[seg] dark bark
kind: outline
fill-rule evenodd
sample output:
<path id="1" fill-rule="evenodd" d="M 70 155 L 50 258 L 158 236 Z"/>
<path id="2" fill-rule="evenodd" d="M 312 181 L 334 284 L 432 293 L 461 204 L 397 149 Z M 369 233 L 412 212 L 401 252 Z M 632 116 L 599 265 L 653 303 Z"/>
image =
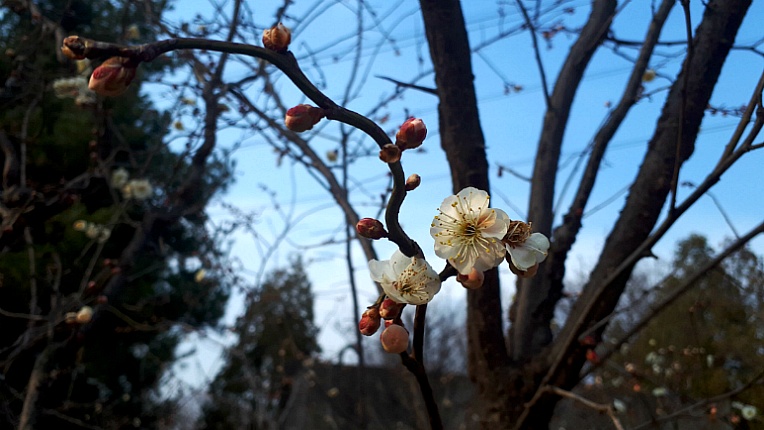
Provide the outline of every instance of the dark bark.
<path id="1" fill-rule="evenodd" d="M 608 238 L 600 260 L 561 334 L 549 350 L 540 348 L 549 342 L 549 331 L 537 331 L 550 316 L 539 317 L 537 310 L 542 303 L 552 312 L 562 287 L 561 282 L 552 290 L 548 276 L 543 277 L 542 292 L 520 299 L 518 304 L 526 314 L 520 317 L 524 322 L 513 330 L 511 359 L 501 336 L 501 309 L 495 270 L 488 273 L 484 288 L 468 294 L 468 346 L 470 376 L 477 383 L 482 428 L 546 429 L 558 399 L 555 395 L 535 395 L 545 383 L 569 389 L 579 383 L 579 372 L 585 360 L 585 351 L 576 340 L 580 333 L 611 313 L 622 293 L 634 263 L 619 273 L 614 272 L 649 236 L 661 213 L 670 190 L 675 166 L 680 166 L 691 155 L 705 108 L 741 22 L 750 4 L 750 0 L 710 1 L 693 42 L 694 53 L 690 64 L 685 66 L 670 91 L 646 155 L 621 216 Z M 457 1 L 420 0 L 437 83 L 442 146 L 448 157 L 455 192 L 469 185 L 489 189 L 483 137 L 478 120 L 468 42 L 462 14 Z M 590 20 L 573 48 L 557 82 L 544 123 L 534 174 L 529 218 L 537 231 L 549 234 L 552 229 L 554 185 L 562 137 L 576 90 L 588 62 L 605 35 L 617 3 L 611 0 L 594 1 Z M 569 242 L 552 263 L 560 268 L 580 226 L 580 220 L 572 224 Z M 687 70 L 686 90 L 682 91 Z"/>
<path id="2" fill-rule="evenodd" d="M 710 1 L 693 40 L 694 53 L 690 65 L 685 63 L 670 91 L 644 159 L 620 216 L 607 239 L 601 256 L 557 341 L 550 356 L 556 359 L 556 364 L 566 362 L 554 368 L 549 382 L 567 389 L 577 383 L 580 369 L 585 360 L 585 351 L 576 340 L 581 332 L 607 316 L 614 310 L 637 259 L 618 274 L 615 269 L 629 261 L 631 256 L 649 236 L 657 222 L 669 193 L 675 165 L 679 166 L 690 157 L 705 110 L 722 68 L 751 0 Z M 594 334 L 600 334 L 606 325 L 602 324 Z M 683 125 L 679 128 L 679 118 L 684 118 Z M 684 92 L 685 78 L 687 87 Z"/>
<path id="3" fill-rule="evenodd" d="M 442 147 L 446 153 L 450 167 L 454 193 L 470 185 L 489 191 L 488 167 L 483 133 L 480 124 L 474 87 L 470 48 L 460 3 L 456 0 L 420 0 L 435 75 L 439 105 L 439 126 Z M 496 383 L 496 374 L 506 368 L 508 358 L 503 334 L 501 305 L 497 269 L 487 272 L 484 285 L 481 289 L 468 291 L 467 312 L 468 358 L 470 376 L 477 386 L 483 410 L 479 411 L 483 419 L 494 419 L 501 414 L 501 402 L 503 387 Z"/>
<path id="4" fill-rule="evenodd" d="M 616 10 L 616 0 L 599 0 L 594 2 L 591 14 L 578 39 L 572 46 L 558 77 L 547 107 L 537 151 L 531 186 L 531 198 L 529 207 L 528 220 L 533 223 L 534 230 L 550 236 L 553 220 L 553 207 L 556 179 L 563 138 L 573 101 L 586 68 L 597 49 L 605 38 Z M 519 280 L 515 302 L 512 305 L 512 326 L 510 332 L 510 354 L 515 361 L 526 361 L 553 339 L 548 324 L 543 321 L 551 317 L 555 304 L 559 300 L 562 287 L 550 285 L 542 275 L 532 279 Z M 554 260 L 556 256 L 550 256 L 550 261 Z"/>

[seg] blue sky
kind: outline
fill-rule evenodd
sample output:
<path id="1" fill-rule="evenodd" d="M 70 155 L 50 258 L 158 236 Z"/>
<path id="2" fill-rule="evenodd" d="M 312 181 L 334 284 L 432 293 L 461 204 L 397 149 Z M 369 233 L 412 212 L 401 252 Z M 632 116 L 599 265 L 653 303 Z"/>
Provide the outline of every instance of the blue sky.
<path id="1" fill-rule="evenodd" d="M 348 281 L 341 246 L 305 249 L 300 246 L 319 243 L 327 238 L 340 237 L 342 215 L 331 206 L 332 198 L 300 167 L 284 163 L 277 168 L 275 155 L 263 138 L 255 134 L 245 138 L 236 156 L 238 162 L 237 183 L 221 200 L 261 214 L 258 230 L 265 239 L 283 227 L 283 216 L 274 210 L 270 198 L 256 186 L 266 184 L 283 207 L 305 215 L 290 231 L 290 241 L 267 262 L 269 269 L 286 263 L 291 252 L 303 252 L 309 259 L 324 356 L 332 360 L 344 345 L 353 340 Z M 528 183 L 508 174 L 497 177 L 498 162 L 530 177 L 544 112 L 543 95 L 528 33 L 522 33 L 486 46 L 472 57 L 481 115 L 492 170 L 493 204 L 506 210 L 511 218 L 524 218 L 529 190 Z M 594 261 L 626 197 L 621 191 L 633 180 L 658 116 L 669 80 L 675 76 L 683 57 L 678 55 L 662 64 L 651 64 L 660 76 L 645 86 L 647 92 L 658 91 L 650 98 L 639 101 L 613 140 L 587 210 L 614 197 L 612 203 L 584 219 L 584 227 L 569 259 L 569 273 L 579 277 Z M 395 88 L 376 75 L 407 81 L 425 73 L 418 85 L 434 86 L 421 20 L 415 3 L 370 1 L 379 19 L 377 24 L 367 13 L 363 19 L 370 30 L 364 35 L 358 92 L 345 106 L 364 114 Z M 392 131 L 410 114 L 424 119 L 429 131 L 424 153 L 405 154 L 403 164 L 406 174 L 415 173 L 422 175 L 422 187 L 409 194 L 400 216 L 405 229 L 419 242 L 436 271 L 444 265 L 434 255 L 428 227 L 442 200 L 451 193 L 450 175 L 438 139 L 436 97 L 420 92 L 409 92 L 372 117 L 390 116 L 383 128 Z M 298 58 L 306 59 L 308 52 L 317 52 L 318 71 L 308 62 L 304 62 L 308 77 L 325 82 L 325 93 L 339 102 L 343 95 L 353 57 L 352 41 L 356 28 L 355 3 L 349 1 L 297 2 L 292 10 L 293 17 L 311 17 L 307 25 L 286 24 L 294 28 L 292 48 Z M 629 62 L 602 48 L 589 67 L 576 99 L 565 136 L 558 192 L 571 171 L 572 161 L 588 143 L 607 114 L 606 102 L 616 102 L 630 70 Z M 759 185 L 764 156 L 754 151 L 743 158 L 712 191 L 741 234 L 757 224 L 764 212 L 764 192 Z M 735 107 L 747 102 L 764 64 L 764 58 L 750 52 L 733 51 L 712 98 L 712 105 Z M 733 234 L 716 207 L 707 196 L 682 218 L 654 251 L 662 261 L 670 262 L 674 241 L 692 232 L 704 233 L 715 245 Z M 716 162 L 738 119 L 719 115 L 705 118 L 695 153 L 681 172 L 680 180 L 698 183 Z M 513 1 L 504 3 L 505 18 L 500 18 L 496 1 L 478 0 L 463 2 L 472 46 L 480 46 L 521 21 Z M 385 166 L 372 156 L 353 165 L 351 173 L 357 186 L 351 195 L 362 217 L 377 215 L 371 199 L 362 190 L 377 194 L 387 183 Z M 619 38 L 638 40 L 644 36 L 652 2 L 632 0 L 614 22 L 615 33 Z M 551 85 L 573 39 L 565 33 L 556 35 L 549 50 L 542 44 L 542 58 Z M 255 274 L 260 268 L 262 243 L 243 235 L 235 237 L 234 254 Z M 736 42 L 740 45 L 751 45 L 763 37 L 759 24 L 764 20 L 764 2 L 754 2 Z M 354 261 L 362 306 L 377 297 L 361 253 L 356 249 Z M 321 155 L 336 148 L 337 124 L 321 124 L 312 143 Z M 678 5 L 671 15 L 660 40 L 683 40 L 684 18 Z M 567 28 L 578 28 L 587 17 L 589 1 L 570 1 L 575 13 L 560 16 Z M 449 282 L 431 307 L 452 309 L 451 301 L 463 300 L 461 287 Z M 283 2 L 250 2 L 260 25 L 269 25 L 272 12 Z M 306 101 L 285 78 L 275 82 L 284 101 L 292 106 Z M 190 9 L 204 14 L 209 8 L 205 1 L 184 1 L 182 10 L 170 16 L 172 21 Z M 211 375 L 221 361 L 212 353 L 192 366 Z M 503 268 L 505 309 L 513 292 L 513 277 Z M 703 12 L 698 1 L 692 3 L 693 27 L 699 22 Z M 384 259 L 395 249 L 382 241 L 376 249 Z M 241 132 L 221 133 L 221 143 L 241 139 Z M 226 77 L 233 80 L 244 75 L 245 69 L 230 67 Z M 522 85 L 523 91 L 504 94 L 505 83 Z M 682 53 L 681 47 L 663 47 L 658 50 L 669 55 Z M 219 220 L 226 217 L 225 210 L 213 206 L 210 213 Z M 557 210 L 557 217 L 567 209 L 570 189 Z M 232 321 L 241 309 L 232 303 L 227 321 Z M 754 240 L 753 248 L 764 253 L 764 238 Z M 200 343 L 200 347 L 215 350 L 218 341 Z M 378 348 L 377 337 L 367 339 L 367 348 Z M 689 190 L 680 189 L 679 201 Z M 633 57 L 637 51 L 623 50 Z"/>

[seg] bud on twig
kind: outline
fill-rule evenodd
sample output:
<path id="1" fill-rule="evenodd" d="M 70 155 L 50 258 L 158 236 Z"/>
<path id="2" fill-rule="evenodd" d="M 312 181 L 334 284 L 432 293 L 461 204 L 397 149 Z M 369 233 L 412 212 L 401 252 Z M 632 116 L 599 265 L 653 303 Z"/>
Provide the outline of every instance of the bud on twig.
<path id="1" fill-rule="evenodd" d="M 417 188 L 421 183 L 421 179 L 420 175 L 416 174 L 412 174 L 406 179 L 405 186 L 405 190 L 407 191 L 411 191 Z"/>
<path id="2" fill-rule="evenodd" d="M 465 288 L 472 289 L 477 289 L 483 286 L 485 276 L 483 271 L 472 268 L 471 272 L 467 275 L 457 274 L 457 281 L 461 283 Z"/>
<path id="3" fill-rule="evenodd" d="M 262 37 L 263 45 L 268 49 L 279 52 L 286 52 L 291 41 L 291 31 L 281 23 L 280 23 L 275 26 L 264 31 Z"/>
<path id="4" fill-rule="evenodd" d="M 380 315 L 383 319 L 388 320 L 393 320 L 399 316 L 405 304 L 395 302 L 394 300 L 387 298 L 382 301 L 382 302 L 379 308 Z"/>
<path id="5" fill-rule="evenodd" d="M 117 96 L 123 94 L 128 87 L 135 76 L 137 67 L 131 59 L 120 57 L 111 57 L 94 70 L 92 74 L 88 85 L 89 89 L 103 96 Z"/>
<path id="6" fill-rule="evenodd" d="M 286 114 L 285 121 L 285 126 L 290 130 L 296 132 L 303 132 L 312 129 L 314 125 L 318 123 L 325 115 L 322 109 L 306 104 L 301 104 L 289 109 Z"/>
<path id="7" fill-rule="evenodd" d="M 391 144 L 385 144 L 382 148 L 379 153 L 379 157 L 383 162 L 388 163 L 394 163 L 400 161 L 401 155 L 401 151 L 399 147 L 395 145 Z"/>
<path id="8" fill-rule="evenodd" d="M 377 332 L 381 325 L 381 320 L 380 316 L 379 309 L 373 307 L 366 310 L 362 315 L 362 317 L 359 323 L 359 329 L 361 333 L 366 336 L 370 336 Z"/>
<path id="9" fill-rule="evenodd" d="M 402 125 L 396 135 L 396 144 L 400 149 L 402 151 L 408 149 L 413 149 L 421 146 L 426 136 L 427 132 L 426 126 L 422 120 L 418 118 L 409 118 Z"/>
<path id="10" fill-rule="evenodd" d="M 388 233 L 385 229 L 383 225 L 379 220 L 371 218 L 362 218 L 356 225 L 356 230 L 358 234 L 362 237 L 375 240 L 388 236 Z"/>
<path id="11" fill-rule="evenodd" d="M 406 351 L 408 344 L 408 332 L 404 327 L 394 324 L 387 327 L 380 336 L 380 340 L 383 348 L 386 352 L 397 354 Z"/>
<path id="12" fill-rule="evenodd" d="M 93 309 L 89 306 L 83 306 L 76 314 L 76 322 L 80 324 L 86 324 L 91 321 L 93 313 Z"/>

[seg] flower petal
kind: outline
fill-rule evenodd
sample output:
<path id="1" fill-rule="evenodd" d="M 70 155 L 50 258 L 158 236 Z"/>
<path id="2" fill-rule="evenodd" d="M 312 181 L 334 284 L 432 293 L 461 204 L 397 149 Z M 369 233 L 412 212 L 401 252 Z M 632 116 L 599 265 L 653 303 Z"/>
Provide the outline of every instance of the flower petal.
<path id="1" fill-rule="evenodd" d="M 515 267 L 521 271 L 525 271 L 536 264 L 538 252 L 529 248 L 522 246 L 507 249 L 511 257 L 511 260 Z"/>

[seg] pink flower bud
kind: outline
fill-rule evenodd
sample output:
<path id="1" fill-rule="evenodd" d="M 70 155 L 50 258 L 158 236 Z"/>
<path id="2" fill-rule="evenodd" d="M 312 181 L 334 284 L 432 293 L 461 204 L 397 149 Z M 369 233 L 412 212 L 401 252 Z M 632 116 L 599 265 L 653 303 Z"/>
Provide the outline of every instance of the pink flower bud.
<path id="1" fill-rule="evenodd" d="M 268 49 L 279 52 L 283 52 L 287 50 L 291 40 L 291 32 L 287 27 L 280 23 L 275 26 L 264 31 L 262 37 L 263 45 Z"/>
<path id="2" fill-rule="evenodd" d="M 89 81 L 89 89 L 103 96 L 117 96 L 123 94 L 135 76 L 137 67 L 131 59 L 120 57 L 111 57 L 94 70 Z"/>
<path id="3" fill-rule="evenodd" d="M 318 123 L 325 115 L 322 109 L 306 104 L 301 104 L 289 109 L 286 114 L 285 120 L 285 124 L 288 129 L 295 132 L 303 132 L 312 129 L 314 125 Z"/>
<path id="4" fill-rule="evenodd" d="M 376 308 L 368 308 L 362 315 L 362 317 L 359 323 L 359 329 L 362 334 L 366 336 L 370 336 L 377 332 L 381 324 L 381 320 L 379 310 Z"/>
<path id="5" fill-rule="evenodd" d="M 480 271 L 474 268 L 472 268 L 471 272 L 467 275 L 457 274 L 457 281 L 461 283 L 465 288 L 472 289 L 477 289 L 482 287 L 484 280 L 485 276 L 483 271 Z"/>
<path id="6" fill-rule="evenodd" d="M 388 320 L 392 320 L 398 317 L 403 308 L 405 304 L 395 302 L 394 300 L 387 298 L 381 303 L 379 310 L 380 315 L 383 319 Z"/>
<path id="7" fill-rule="evenodd" d="M 396 135 L 396 145 L 402 150 L 418 148 L 423 142 L 426 136 L 427 132 L 426 126 L 422 120 L 418 118 L 409 118 L 402 125 Z"/>
<path id="8" fill-rule="evenodd" d="M 383 348 L 386 352 L 397 354 L 406 351 L 408 344 L 408 332 L 404 327 L 394 324 L 385 329 L 380 336 L 380 340 Z"/>
<path id="9" fill-rule="evenodd" d="M 417 188 L 421 183 L 421 179 L 420 175 L 416 174 L 412 174 L 406 179 L 405 186 L 406 191 L 411 191 Z"/>
<path id="10" fill-rule="evenodd" d="M 383 225 L 379 220 L 371 218 L 362 218 L 356 225 L 356 230 L 359 236 L 370 239 L 376 240 L 388 236 L 388 233 L 385 229 Z"/>
<path id="11" fill-rule="evenodd" d="M 398 146 L 391 144 L 387 144 L 382 147 L 379 153 L 379 157 L 383 162 L 388 163 L 394 163 L 400 161 L 401 155 L 401 150 Z"/>

